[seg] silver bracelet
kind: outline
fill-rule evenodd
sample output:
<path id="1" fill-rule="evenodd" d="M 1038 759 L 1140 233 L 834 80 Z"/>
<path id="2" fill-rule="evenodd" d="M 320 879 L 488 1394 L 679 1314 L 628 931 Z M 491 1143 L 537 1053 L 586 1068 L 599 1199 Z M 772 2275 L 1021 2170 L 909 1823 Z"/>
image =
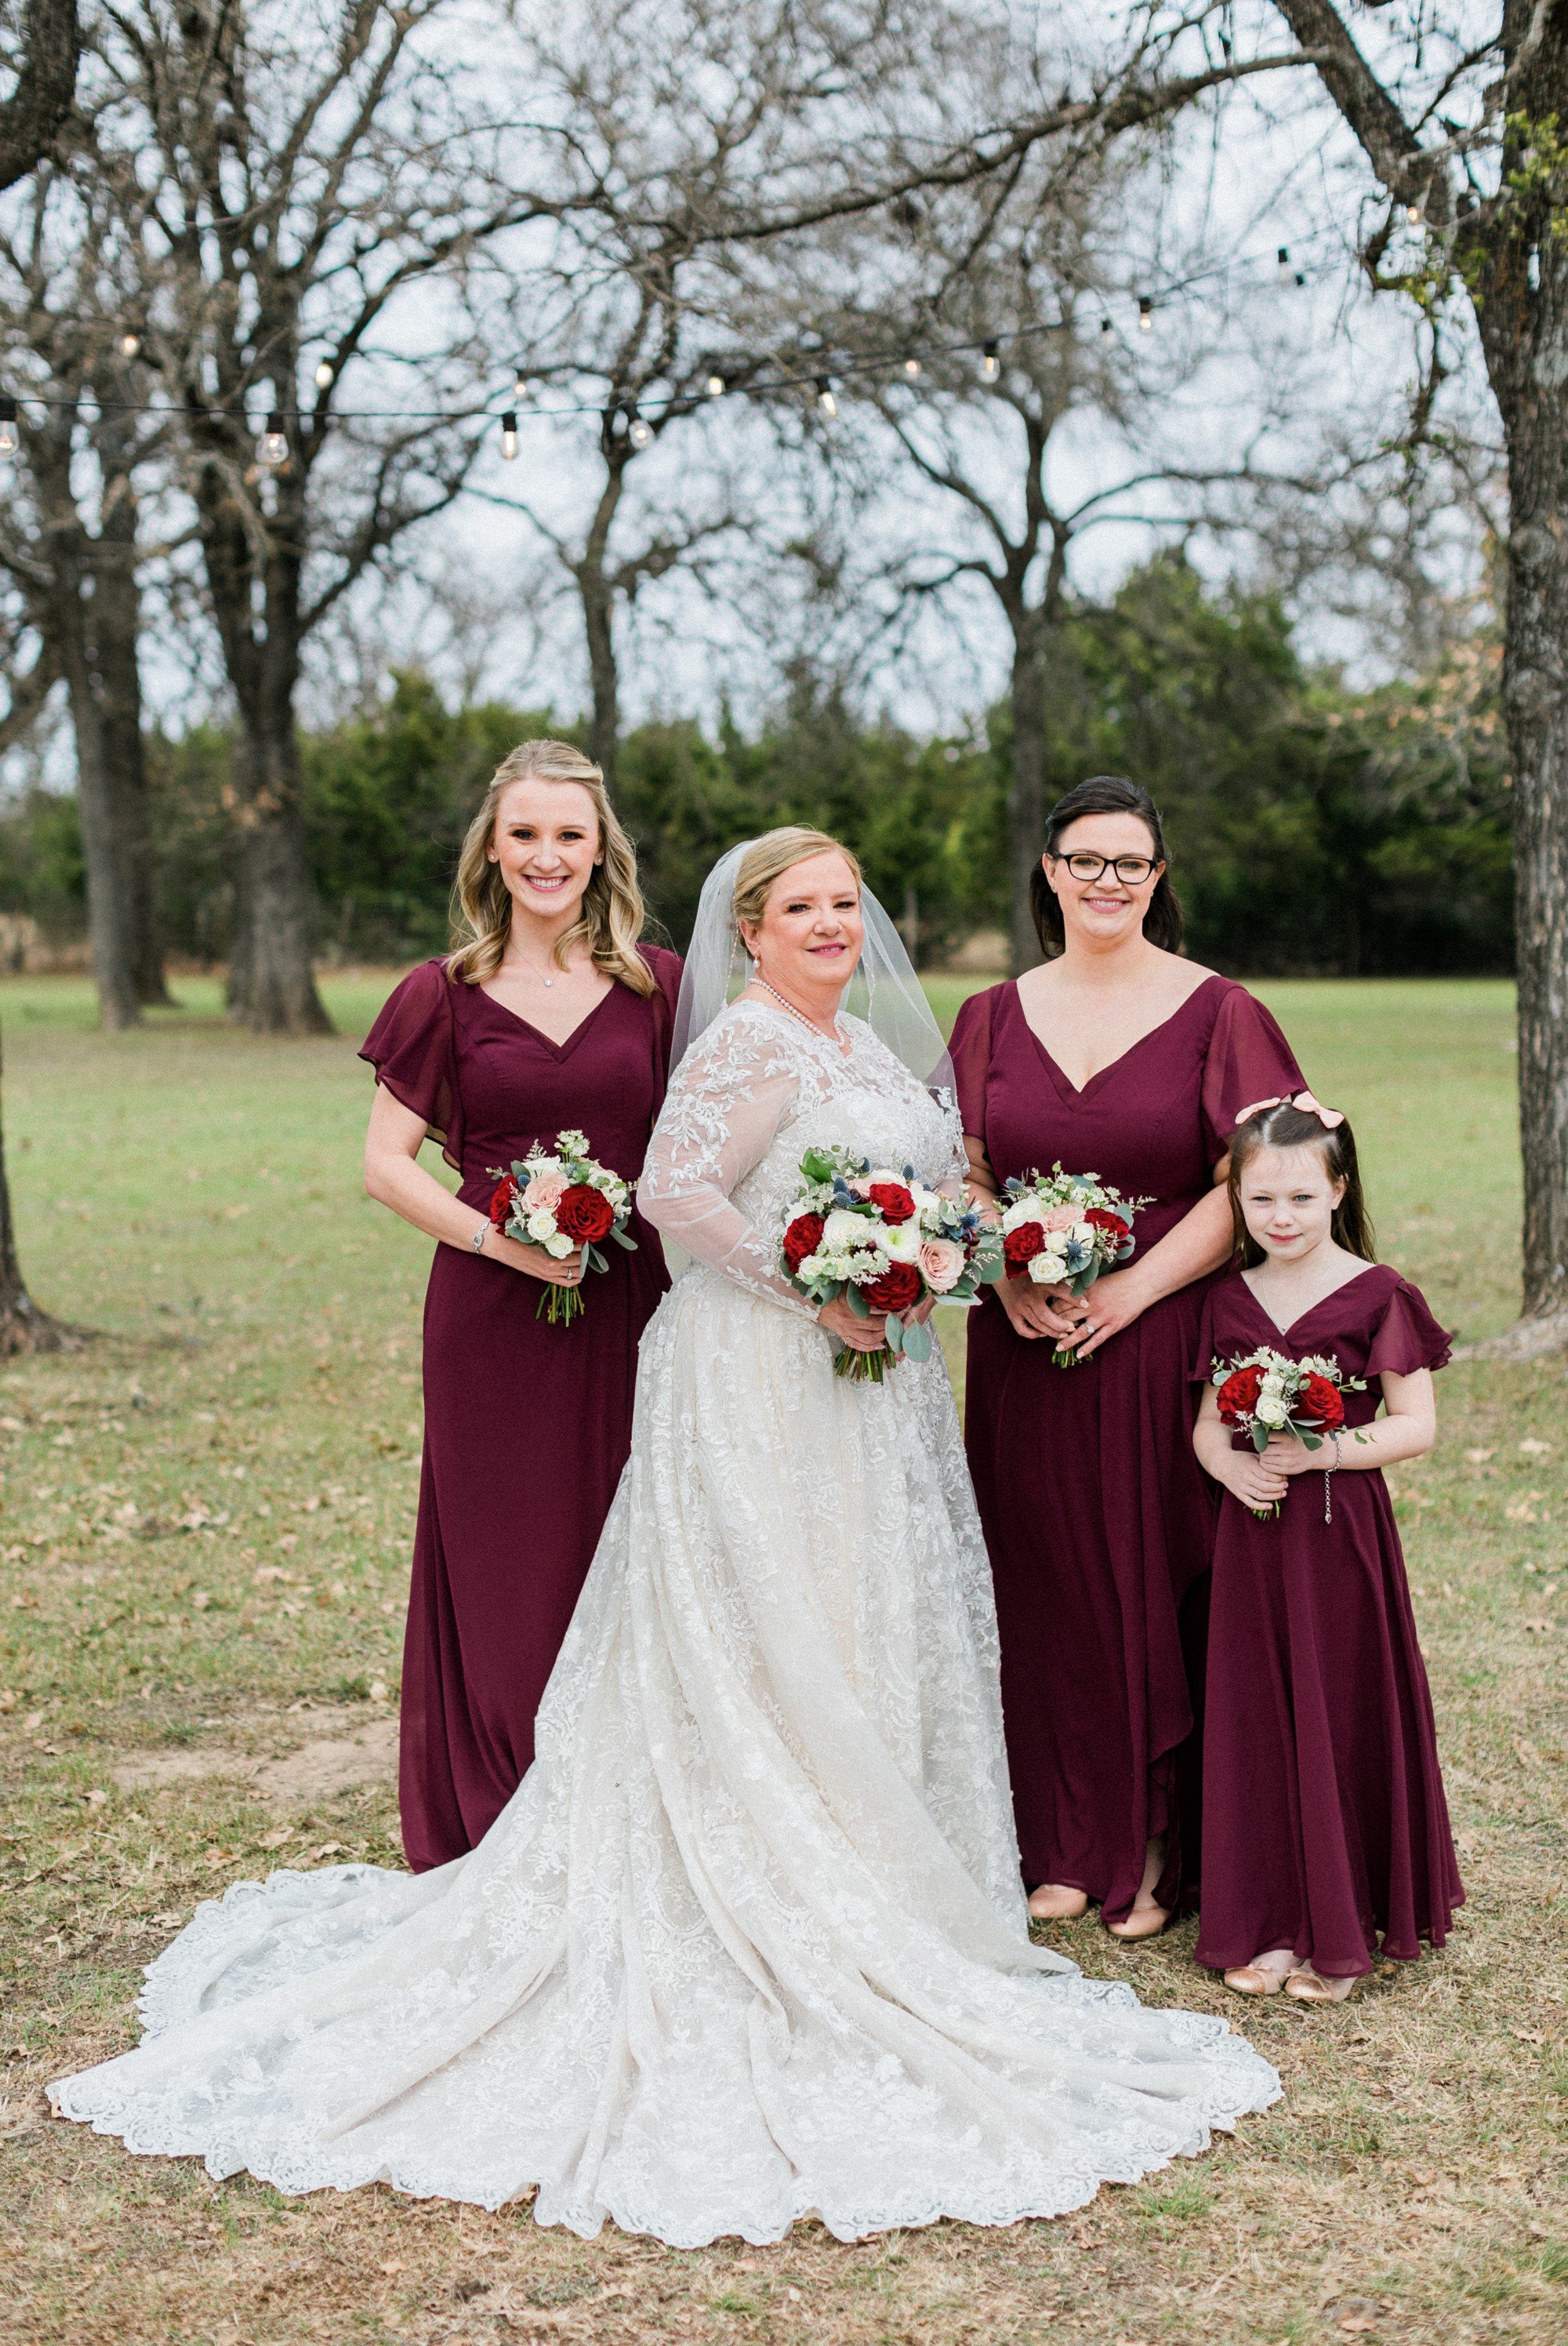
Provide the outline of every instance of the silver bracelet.
<path id="1" fill-rule="evenodd" d="M 473 1250 L 476 1255 L 482 1253 L 486 1237 L 492 1225 L 486 1220 L 478 1225 L 473 1231 L 470 1243 Z"/>

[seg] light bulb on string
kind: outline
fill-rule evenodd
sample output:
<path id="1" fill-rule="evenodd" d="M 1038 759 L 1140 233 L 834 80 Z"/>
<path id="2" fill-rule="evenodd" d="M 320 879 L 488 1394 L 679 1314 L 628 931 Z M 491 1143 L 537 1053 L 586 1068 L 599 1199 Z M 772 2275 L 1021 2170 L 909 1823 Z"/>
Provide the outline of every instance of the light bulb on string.
<path id="1" fill-rule="evenodd" d="M 1421 206 L 1417 201 L 1407 204 L 1406 210 L 1407 222 L 1413 227 L 1421 224 L 1422 215 Z"/>
<path id="2" fill-rule="evenodd" d="M 500 419 L 502 456 L 504 461 L 510 462 L 515 459 L 518 452 L 518 419 L 515 411 L 504 412 Z"/>
<path id="3" fill-rule="evenodd" d="M 1278 249 L 1277 265 L 1279 282 L 1284 286 L 1293 286 L 1298 289 L 1305 287 L 1306 279 L 1302 270 L 1292 268 L 1288 249 L 1282 246 Z"/>
<path id="4" fill-rule="evenodd" d="M 825 375 L 816 377 L 816 387 L 818 402 L 822 413 L 830 420 L 838 416 L 838 403 L 830 378 Z"/>
<path id="5" fill-rule="evenodd" d="M 314 380 L 317 386 L 323 390 L 331 386 L 335 378 L 335 370 L 330 362 L 323 360 L 314 369 Z"/>
<path id="6" fill-rule="evenodd" d="M 289 461 L 290 449 L 281 412 L 274 410 L 269 413 L 266 426 L 257 444 L 257 457 L 260 464 L 270 469 L 278 469 Z"/>
<path id="7" fill-rule="evenodd" d="M 119 337 L 117 347 L 121 355 L 127 360 L 134 359 L 138 353 L 140 347 L 140 339 L 136 333 L 127 332 Z"/>
<path id="8" fill-rule="evenodd" d="M 19 444 L 17 403 L 12 396 L 0 396 L 0 459 L 9 458 L 16 454 Z"/>
<path id="9" fill-rule="evenodd" d="M 647 448 L 654 436 L 653 428 L 642 416 L 634 411 L 631 415 L 627 430 L 627 436 L 631 445 L 639 451 Z"/>
<path id="10" fill-rule="evenodd" d="M 513 389 L 514 399 L 521 405 L 528 397 L 531 386 L 528 379 L 520 370 L 516 374 Z"/>
<path id="11" fill-rule="evenodd" d="M 706 394 L 710 398 L 717 398 L 723 395 L 727 388 L 726 381 L 723 375 L 716 372 L 711 372 L 706 376 L 705 387 Z"/>
<path id="12" fill-rule="evenodd" d="M 1103 337 L 1112 335 L 1115 330 L 1113 322 L 1110 317 L 1106 315 L 1102 317 L 1100 323 L 1100 332 Z"/>
<path id="13" fill-rule="evenodd" d="M 994 380 L 998 375 L 1000 369 L 999 342 L 993 339 L 986 342 L 983 346 L 983 372 L 987 380 Z"/>
<path id="14" fill-rule="evenodd" d="M 1150 296 L 1138 297 L 1139 329 L 1145 332 L 1151 332 L 1153 325 L 1153 301 Z"/>
<path id="15" fill-rule="evenodd" d="M 912 381 L 918 379 L 921 372 L 921 361 L 917 358 L 910 355 L 903 362 L 903 371 L 907 378 Z"/>

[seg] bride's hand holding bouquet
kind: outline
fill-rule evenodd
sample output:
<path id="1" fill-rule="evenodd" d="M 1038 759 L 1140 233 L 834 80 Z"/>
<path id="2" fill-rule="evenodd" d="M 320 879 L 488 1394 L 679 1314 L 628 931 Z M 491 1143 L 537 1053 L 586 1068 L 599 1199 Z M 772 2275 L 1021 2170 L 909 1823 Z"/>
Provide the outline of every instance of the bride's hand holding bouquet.
<path id="1" fill-rule="evenodd" d="M 878 1168 L 840 1148 L 809 1150 L 800 1166 L 802 1189 L 787 1213 L 780 1246 L 781 1266 L 791 1285 L 819 1306 L 819 1322 L 840 1341 L 834 1369 L 840 1375 L 880 1382 L 897 1358 L 929 1359 L 932 1341 L 926 1321 L 936 1300 L 972 1303 L 981 1284 L 999 1277 L 1003 1262 L 997 1234 L 966 1198 L 951 1197 L 918 1182 L 911 1168 Z"/>

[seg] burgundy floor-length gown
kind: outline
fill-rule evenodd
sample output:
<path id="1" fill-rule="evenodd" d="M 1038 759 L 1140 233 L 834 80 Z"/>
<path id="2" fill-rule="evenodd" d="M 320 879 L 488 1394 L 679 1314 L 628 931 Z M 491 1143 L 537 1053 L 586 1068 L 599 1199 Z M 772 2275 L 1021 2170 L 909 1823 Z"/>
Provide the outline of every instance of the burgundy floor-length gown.
<path id="1" fill-rule="evenodd" d="M 1080 1887 L 1115 1920 L 1133 1906 L 1152 1836 L 1168 1836 L 1159 1902 L 1174 1905 L 1183 1882 L 1178 1806 L 1196 1817 L 1196 1798 L 1178 1800 L 1178 1756 L 1192 1732 L 1202 1665 L 1202 1603 L 1214 1519 L 1213 1497 L 1190 1447 L 1196 1405 L 1187 1382 L 1207 1280 L 1166 1296 L 1080 1366 L 1055 1368 L 1050 1339 L 1021 1339 L 991 1293 L 969 1320 L 965 1441 L 993 1572 L 1001 1642 L 1003 1714 L 1024 1880 Z M 1170 1017 L 1077 1090 L 1031 1030 L 1013 981 L 972 996 L 961 1010 L 952 1046 L 965 1132 L 982 1145 L 997 1181 L 1060 1164 L 1151 1198 L 1134 1226 L 1137 1249 L 1145 1253 L 1207 1194 L 1242 1107 L 1301 1087 L 1301 1073 L 1274 1018 L 1241 985 L 1210 975 Z"/>
<path id="2" fill-rule="evenodd" d="M 638 1340 L 668 1282 L 658 1237 L 633 1210 L 637 1252 L 606 1246 L 607 1271 L 586 1278 L 585 1313 L 567 1325 L 535 1316 L 542 1284 L 500 1264 L 442 1243 L 436 1247 L 424 1308 L 425 1434 L 402 1680 L 400 1793 L 404 1849 L 415 1872 L 443 1864 L 473 1848 L 510 1798 L 534 1757 L 534 1720 L 629 1449 Z M 583 1130 L 591 1154 L 635 1183 L 664 1094 L 680 962 L 673 953 L 643 947 L 657 988 L 646 1000 L 618 980 L 564 1043 L 555 1043 L 476 985 L 450 981 L 440 960 L 415 969 L 390 997 L 361 1049 L 382 1082 L 442 1138 L 445 1158 L 463 1176 L 458 1196 L 482 1217 L 495 1187 L 493 1172 L 565 1128 Z"/>
<path id="3" fill-rule="evenodd" d="M 1336 1473 L 1326 1525 L 1324 1476 L 1313 1470 L 1292 1478 L 1278 1517 L 1260 1520 L 1228 1492 L 1221 1499 L 1214 1563 L 1204 1761 L 1204 1878 L 1197 1962 L 1226 1970 L 1286 1946 L 1326 1977 L 1367 1974 L 1381 1931 L 1385 1955 L 1413 1961 L 1423 1938 L 1441 1947 L 1462 1895 L 1437 1755 L 1433 1713 L 1392 1506 L 1381 1472 Z M 1215 1285 L 1207 1301 L 1193 1372 L 1201 1383 L 1213 1365 L 1268 1346 L 1290 1357 L 1329 1356 L 1369 1390 L 1346 1396 L 1346 1453 L 1354 1429 L 1377 1414 L 1380 1375 L 1441 1367 L 1449 1343 L 1417 1290 L 1388 1266 L 1369 1266 L 1282 1332 L 1237 1271 Z"/>

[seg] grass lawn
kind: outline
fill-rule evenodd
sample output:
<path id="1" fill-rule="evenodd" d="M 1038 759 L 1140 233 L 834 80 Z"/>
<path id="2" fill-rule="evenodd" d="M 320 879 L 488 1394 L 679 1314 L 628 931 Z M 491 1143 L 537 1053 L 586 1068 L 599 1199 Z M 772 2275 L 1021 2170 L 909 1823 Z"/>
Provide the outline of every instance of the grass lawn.
<path id="1" fill-rule="evenodd" d="M 1227 2013 L 1282 2070 L 1287 2099 L 1211 2153 L 1062 2222 L 988 2233 L 951 2224 L 845 2248 L 808 2226 L 781 2247 L 677 2253 L 608 2231 L 592 2245 L 504 2214 L 363 2194 L 290 2201 L 244 2178 L 217 2186 L 193 2163 L 143 2159 L 45 2115 L 41 2082 L 129 2044 L 139 1970 L 204 1897 L 280 1862 L 400 1862 L 391 1766 L 402 1610 L 418 1469 L 420 1304 L 429 1246 L 362 1198 L 357 1162 L 371 1079 L 352 1053 L 389 983 L 374 972 L 325 982 L 341 1039 L 270 1043 L 229 1031 L 211 983 L 180 980 L 181 1007 L 132 1037 L 98 1035 L 87 987 L 66 979 L 0 982 L 10 1168 L 25 1269 L 40 1304 L 104 1332 L 85 1353 L 0 1367 L 0 2339 L 91 2346 L 293 2346 L 293 2341 L 768 2341 L 898 2346 L 1317 2341 L 1548 2341 L 1568 2323 L 1568 2224 L 1558 2190 L 1568 2097 L 1564 1957 L 1563 1526 L 1568 1520 L 1568 1367 L 1459 1363 L 1440 1379 L 1440 1448 L 1395 1475 L 1470 1901 L 1445 1954 L 1389 1972 L 1342 2009 L 1240 2004 L 1191 1963 L 1191 1924 L 1141 1952 L 1118 1948 L 1092 1920 L 1051 1933 L 1093 1974 L 1132 1979 L 1149 1999 Z M 1468 1338 L 1506 1323 L 1517 1288 L 1512 996 L 1501 983 L 1274 984 L 1264 987 L 1319 1092 L 1356 1121 L 1383 1249 Z M 963 988 L 938 980 L 932 992 L 950 1017 Z"/>

